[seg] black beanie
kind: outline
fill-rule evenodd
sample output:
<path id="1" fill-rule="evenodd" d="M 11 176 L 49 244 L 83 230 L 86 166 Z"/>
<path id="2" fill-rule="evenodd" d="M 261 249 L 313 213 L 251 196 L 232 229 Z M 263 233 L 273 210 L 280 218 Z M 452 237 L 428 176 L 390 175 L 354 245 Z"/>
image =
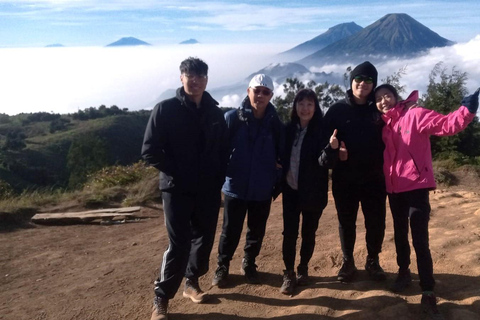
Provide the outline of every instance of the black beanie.
<path id="1" fill-rule="evenodd" d="M 374 65 L 369 62 L 370 61 L 366 61 L 358 65 L 351 71 L 350 76 L 350 87 L 352 83 L 352 82 L 355 77 L 356 76 L 361 75 L 368 76 L 373 78 L 373 87 L 375 88 L 377 84 L 377 81 L 378 73 Z"/>

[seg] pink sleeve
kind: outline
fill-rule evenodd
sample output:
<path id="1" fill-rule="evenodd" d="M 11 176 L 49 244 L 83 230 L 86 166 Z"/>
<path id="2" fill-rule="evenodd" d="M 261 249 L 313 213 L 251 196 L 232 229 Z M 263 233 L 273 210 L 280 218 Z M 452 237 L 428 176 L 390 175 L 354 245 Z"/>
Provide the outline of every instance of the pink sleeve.
<path id="1" fill-rule="evenodd" d="M 466 128 L 468 124 L 472 121 L 475 116 L 475 114 L 469 112 L 465 106 L 461 106 L 458 110 L 452 112 L 447 115 L 443 115 L 431 110 L 423 108 L 416 108 L 410 111 L 415 112 L 416 125 L 419 132 L 431 135 L 442 136 L 447 136 L 456 134 Z"/>

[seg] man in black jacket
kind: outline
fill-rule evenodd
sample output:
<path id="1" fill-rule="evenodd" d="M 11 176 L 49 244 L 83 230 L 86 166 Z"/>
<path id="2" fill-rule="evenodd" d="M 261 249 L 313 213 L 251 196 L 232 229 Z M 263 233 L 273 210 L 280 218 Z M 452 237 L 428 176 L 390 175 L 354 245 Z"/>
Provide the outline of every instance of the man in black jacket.
<path id="1" fill-rule="evenodd" d="M 346 98 L 335 103 L 329 108 L 325 116 L 324 121 L 328 128 L 327 132 L 333 132 L 334 128 L 338 130 L 337 139 L 344 142 L 348 155 L 344 161 L 339 161 L 332 172 L 332 189 L 339 222 L 339 231 L 343 256 L 343 264 L 338 274 L 338 281 L 347 282 L 352 280 L 357 270 L 354 262 L 353 255 L 356 237 L 356 220 L 360 203 L 365 220 L 367 250 L 368 254 L 365 268 L 372 279 L 381 281 L 386 279 L 386 275 L 380 265 L 378 256 L 381 251 L 385 229 L 386 205 L 386 198 L 385 181 L 383 173 L 383 155 L 384 145 L 382 139 L 382 124 L 374 102 L 373 91 L 377 82 L 377 69 L 367 61 L 355 67 L 351 72 L 350 77 L 351 89 L 347 91 Z M 342 160 L 342 152 L 339 159 Z"/>
<path id="2" fill-rule="evenodd" d="M 205 91 L 208 80 L 208 65 L 200 59 L 190 57 L 182 62 L 180 66 L 182 87 L 176 90 L 176 97 L 159 102 L 153 110 L 146 128 L 142 150 L 142 158 L 160 171 L 160 188 L 162 195 L 165 223 L 169 238 L 169 245 L 164 254 L 159 277 L 155 282 L 155 295 L 152 320 L 167 319 L 168 300 L 174 297 L 184 277 L 186 278 L 183 296 L 198 304 L 205 301 L 209 296 L 200 289 L 198 278 L 208 271 L 210 254 L 213 245 L 221 199 L 221 189 L 225 176 L 227 157 L 227 129 L 223 114 L 216 101 Z"/>

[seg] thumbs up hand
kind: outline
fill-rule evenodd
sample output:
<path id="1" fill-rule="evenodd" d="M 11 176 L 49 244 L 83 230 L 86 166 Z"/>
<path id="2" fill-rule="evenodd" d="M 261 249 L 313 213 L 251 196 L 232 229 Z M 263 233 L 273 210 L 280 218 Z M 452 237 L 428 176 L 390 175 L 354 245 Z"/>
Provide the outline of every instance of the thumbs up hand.
<path id="1" fill-rule="evenodd" d="M 339 142 L 337 138 L 336 137 L 337 133 L 337 129 L 335 129 L 331 137 L 330 138 L 329 142 L 332 149 L 338 149 L 339 147 Z"/>
<path id="2" fill-rule="evenodd" d="M 344 142 L 342 141 L 340 146 L 339 153 L 339 157 L 340 161 L 346 161 L 348 158 L 348 150 L 347 150 Z"/>

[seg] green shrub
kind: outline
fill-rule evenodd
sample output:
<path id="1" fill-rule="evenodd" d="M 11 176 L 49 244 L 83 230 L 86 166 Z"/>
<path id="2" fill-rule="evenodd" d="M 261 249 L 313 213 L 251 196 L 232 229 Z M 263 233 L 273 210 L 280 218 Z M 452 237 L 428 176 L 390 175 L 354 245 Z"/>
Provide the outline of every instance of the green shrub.
<path id="1" fill-rule="evenodd" d="M 113 166 L 104 168 L 88 176 L 88 180 L 85 186 L 85 189 L 102 189 L 120 186 L 125 186 L 133 184 L 140 181 L 145 178 L 157 174 L 158 172 L 155 168 L 147 166 L 144 162 L 140 161 L 128 166 Z"/>
<path id="2" fill-rule="evenodd" d="M 14 195 L 14 191 L 10 184 L 2 180 L 0 180 L 0 199 L 6 199 L 11 197 Z"/>

